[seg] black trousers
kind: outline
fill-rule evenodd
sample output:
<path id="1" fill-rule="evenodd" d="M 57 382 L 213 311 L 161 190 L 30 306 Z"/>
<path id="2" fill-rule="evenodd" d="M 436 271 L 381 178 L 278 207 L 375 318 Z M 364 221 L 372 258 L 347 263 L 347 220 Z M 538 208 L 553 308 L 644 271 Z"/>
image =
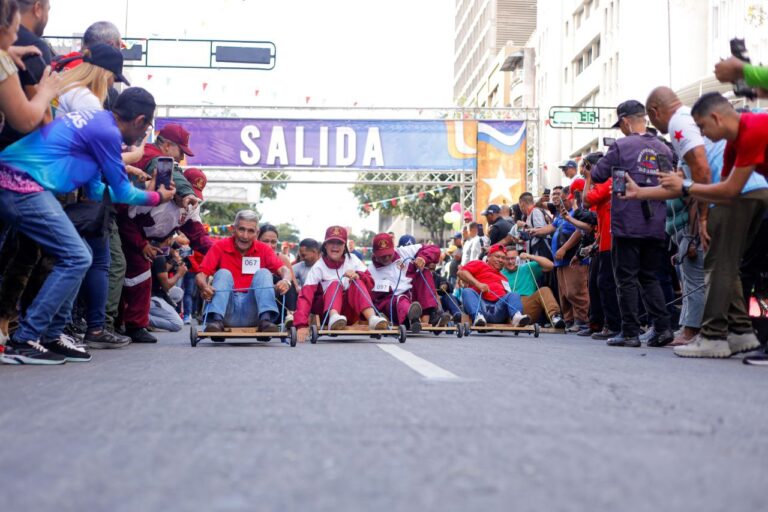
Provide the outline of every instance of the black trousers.
<path id="1" fill-rule="evenodd" d="M 590 259 L 589 278 L 588 288 L 590 303 L 589 321 L 591 330 L 600 330 L 604 327 L 605 321 L 605 314 L 603 310 L 601 298 L 602 291 L 600 289 L 598 284 L 600 263 L 597 254 Z"/>
<path id="2" fill-rule="evenodd" d="M 616 280 L 615 279 L 611 251 L 603 251 L 598 253 L 596 259 L 598 262 L 598 269 L 597 286 L 599 290 L 599 299 L 604 317 L 604 326 L 613 332 L 617 332 L 621 330 L 621 314 L 617 292 Z"/>
<path id="3" fill-rule="evenodd" d="M 667 252 L 663 240 L 625 238 L 613 237 L 612 259 L 621 313 L 623 335 L 629 337 L 636 336 L 640 334 L 639 313 L 639 292 L 642 291 L 647 310 L 657 333 L 670 329 L 670 318 L 665 306 L 664 297 L 657 275 L 662 266 Z"/>

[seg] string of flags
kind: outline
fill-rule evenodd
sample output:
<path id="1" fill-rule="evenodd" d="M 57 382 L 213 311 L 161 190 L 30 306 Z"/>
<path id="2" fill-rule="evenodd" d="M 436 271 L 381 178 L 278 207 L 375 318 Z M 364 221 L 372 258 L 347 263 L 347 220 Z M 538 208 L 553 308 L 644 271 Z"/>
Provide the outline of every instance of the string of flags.
<path id="1" fill-rule="evenodd" d="M 404 202 L 408 202 L 423 199 L 428 195 L 432 197 L 436 196 L 438 192 L 453 189 L 455 185 L 449 185 L 447 186 L 441 187 L 426 191 L 419 191 L 419 192 L 377 201 L 373 201 L 365 203 L 359 206 L 364 212 L 368 213 L 378 208 L 384 208 L 395 207 Z"/>
<path id="2" fill-rule="evenodd" d="M 233 225 L 214 225 L 204 224 L 203 226 L 207 233 L 217 235 L 221 235 L 219 234 L 225 235 L 234 231 Z"/>

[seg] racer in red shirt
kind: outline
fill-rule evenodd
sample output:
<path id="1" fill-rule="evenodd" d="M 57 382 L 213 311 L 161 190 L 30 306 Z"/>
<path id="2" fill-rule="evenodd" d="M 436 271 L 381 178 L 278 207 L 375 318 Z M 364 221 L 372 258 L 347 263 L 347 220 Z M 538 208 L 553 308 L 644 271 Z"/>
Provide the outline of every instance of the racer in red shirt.
<path id="1" fill-rule="evenodd" d="M 256 327 L 259 332 L 279 332 L 279 327 L 274 323 L 280 320 L 274 290 L 284 295 L 291 286 L 291 273 L 269 246 L 257 240 L 259 231 L 257 214 L 249 209 L 237 213 L 234 224 L 234 233 L 232 237 L 221 240 L 209 249 L 200 267 L 196 280 L 201 296 L 210 302 L 206 318 L 206 332 L 222 332 L 225 326 L 236 327 Z M 280 275 L 281 280 L 273 285 L 273 274 Z M 214 276 L 212 284 L 207 283 L 210 276 Z"/>
<path id="2" fill-rule="evenodd" d="M 530 318 L 523 314 L 523 308 L 521 298 L 519 294 L 511 292 L 508 280 L 501 272 L 505 264 L 506 249 L 500 244 L 495 244 L 490 247 L 488 251 L 487 263 L 479 260 L 472 261 L 463 266 L 458 272 L 458 277 L 470 287 L 462 289 L 462 298 L 464 310 L 473 320 L 473 326 L 483 327 L 489 323 L 506 323 L 511 320 L 512 325 L 521 327 L 530 324 Z"/>

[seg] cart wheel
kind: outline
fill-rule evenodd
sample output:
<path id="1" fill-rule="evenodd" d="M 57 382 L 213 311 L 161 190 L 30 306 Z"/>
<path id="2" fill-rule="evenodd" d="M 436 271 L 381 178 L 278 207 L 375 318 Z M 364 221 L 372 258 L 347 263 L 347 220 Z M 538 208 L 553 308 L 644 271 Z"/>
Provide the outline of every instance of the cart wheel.
<path id="1" fill-rule="evenodd" d="M 398 327 L 399 335 L 398 339 L 401 344 L 406 342 L 406 330 L 405 326 L 401 325 Z"/>
<path id="2" fill-rule="evenodd" d="M 464 333 L 462 332 L 464 331 L 463 326 L 462 324 L 458 324 L 457 326 L 456 324 L 456 334 L 457 338 L 461 339 L 462 338 Z"/>
<path id="3" fill-rule="evenodd" d="M 377 340 L 381 340 L 382 336 L 379 334 L 374 334 L 369 336 L 371 337 L 369 338 Z"/>
<path id="4" fill-rule="evenodd" d="M 313 325 L 310 326 L 310 340 L 311 344 L 316 344 L 319 336 L 319 334 L 317 326 L 313 324 Z"/>
<path id="5" fill-rule="evenodd" d="M 517 337 L 519 335 L 519 331 L 515 330 L 514 332 L 514 336 Z"/>
<path id="6" fill-rule="evenodd" d="M 464 322 L 463 325 L 464 336 L 467 337 L 469 336 L 471 332 L 471 328 L 469 322 Z"/>
<path id="7" fill-rule="evenodd" d="M 195 323 L 193 320 L 190 326 L 190 342 L 192 347 L 196 347 L 198 343 L 199 339 L 198 338 L 196 321 Z"/>
<path id="8" fill-rule="evenodd" d="M 538 323 L 534 324 L 534 337 L 537 338 L 539 337 L 540 333 L 540 327 Z"/>
<path id="9" fill-rule="evenodd" d="M 444 332 L 444 331 L 439 330 L 435 330 L 433 331 L 432 331 L 434 336 L 438 336 Z"/>
<path id="10" fill-rule="evenodd" d="M 296 347 L 297 341 L 297 330 L 293 325 L 290 329 L 290 346 L 292 347 Z"/>

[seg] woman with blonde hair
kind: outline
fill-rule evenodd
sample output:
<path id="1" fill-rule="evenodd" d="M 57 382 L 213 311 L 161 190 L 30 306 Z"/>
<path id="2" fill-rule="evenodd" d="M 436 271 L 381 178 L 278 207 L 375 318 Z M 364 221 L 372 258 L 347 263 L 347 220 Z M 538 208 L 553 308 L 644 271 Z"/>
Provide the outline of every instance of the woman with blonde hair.
<path id="1" fill-rule="evenodd" d="M 109 87 L 115 82 L 120 82 L 130 85 L 122 74 L 123 58 L 119 50 L 106 44 L 97 44 L 83 52 L 83 62 L 62 75 L 63 86 L 62 91 L 54 105 L 56 109 L 56 118 L 75 111 L 87 111 L 102 110 L 104 102 L 107 97 Z"/>

